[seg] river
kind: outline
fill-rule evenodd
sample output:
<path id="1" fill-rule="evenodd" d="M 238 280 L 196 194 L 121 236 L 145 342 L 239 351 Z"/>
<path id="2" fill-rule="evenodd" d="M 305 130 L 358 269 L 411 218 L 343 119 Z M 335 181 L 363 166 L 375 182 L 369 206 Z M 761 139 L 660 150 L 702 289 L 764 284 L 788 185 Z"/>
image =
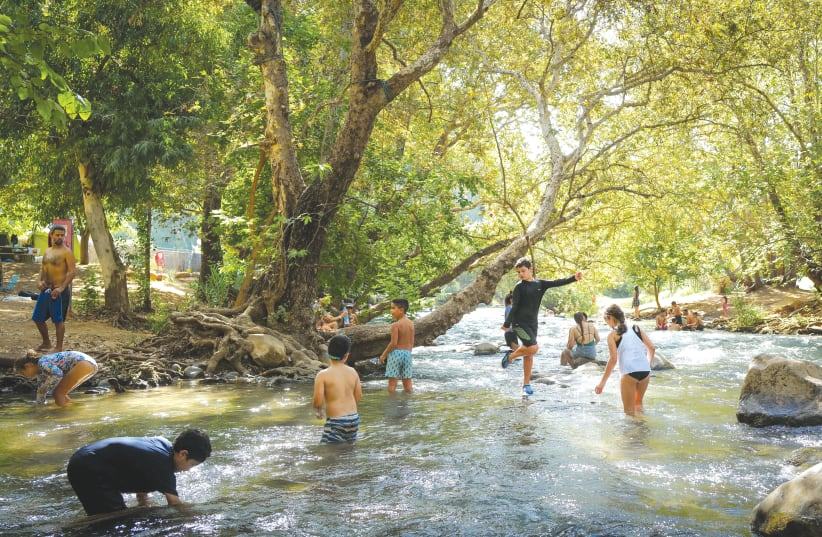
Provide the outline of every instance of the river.
<path id="1" fill-rule="evenodd" d="M 751 509 L 777 486 L 800 471 L 786 462 L 796 449 L 822 447 L 820 428 L 754 428 L 737 423 L 734 411 L 750 359 L 763 352 L 821 363 L 822 338 L 739 334 L 707 330 L 701 333 L 650 332 L 659 352 L 676 365 L 676 369 L 654 372 L 645 401 L 646 414 L 640 419 L 623 416 L 615 373 L 601 396 L 593 394 L 602 370 L 592 363 L 573 371 L 559 366 L 559 354 L 572 320 L 546 317 L 541 322 L 536 370 L 544 382 L 534 382 L 535 394 L 526 400 L 521 397 L 521 365 L 501 369 L 500 356 L 474 356 L 471 345 L 481 341 L 502 342 L 502 309 L 489 307 L 472 312 L 430 347 L 414 349 L 415 394 L 388 396 L 384 378 L 364 378 L 360 439 L 354 446 L 319 446 L 322 422 L 312 417 L 310 385 L 197 385 L 194 381 L 148 391 L 96 396 L 77 393 L 71 409 L 35 408 L 26 398 L 0 397 L 0 535 L 130 536 L 247 535 L 479 536 L 520 535 L 587 536 L 748 536 Z M 178 491 L 189 508 L 158 507 L 133 509 L 115 519 L 89 522 L 67 481 L 64 465 L 74 450 L 88 442 L 111 436 L 175 436 L 186 427 L 200 427 L 210 434 L 215 452 L 204 464 L 178 476 Z M 599 345 L 599 358 L 608 358 L 604 342 Z M 604 339 L 608 329 L 599 318 L 597 324 Z M 164 505 L 162 496 L 154 492 L 152 500 Z"/>

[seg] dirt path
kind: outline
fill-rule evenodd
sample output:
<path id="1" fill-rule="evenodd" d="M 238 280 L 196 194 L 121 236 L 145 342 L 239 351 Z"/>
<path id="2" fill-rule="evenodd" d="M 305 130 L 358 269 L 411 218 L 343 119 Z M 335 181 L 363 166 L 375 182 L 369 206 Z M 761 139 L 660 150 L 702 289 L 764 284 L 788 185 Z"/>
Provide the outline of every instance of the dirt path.
<path id="1" fill-rule="evenodd" d="M 10 263 L 3 263 L 4 283 L 7 283 L 13 274 L 19 274 L 20 278 L 12 294 L 3 295 L 4 300 L 0 300 L 0 356 L 23 356 L 27 350 L 40 344 L 40 336 L 31 318 L 34 305 L 34 300 L 7 300 L 15 295 L 20 291 L 37 292 L 40 264 Z M 81 350 L 92 355 L 113 351 L 123 347 L 132 346 L 152 335 L 147 331 L 121 329 L 104 320 L 89 318 L 73 312 L 66 323 L 65 349 Z M 161 294 L 164 301 L 173 302 L 184 298 L 190 291 L 186 283 L 159 281 L 152 283 L 152 289 Z M 83 276 L 88 274 L 88 267 L 78 267 L 78 275 L 72 284 L 74 300 L 78 298 L 85 284 Z M 53 344 L 54 340 L 54 327 L 50 321 L 48 324 Z M 99 289 L 101 297 L 103 290 Z"/>

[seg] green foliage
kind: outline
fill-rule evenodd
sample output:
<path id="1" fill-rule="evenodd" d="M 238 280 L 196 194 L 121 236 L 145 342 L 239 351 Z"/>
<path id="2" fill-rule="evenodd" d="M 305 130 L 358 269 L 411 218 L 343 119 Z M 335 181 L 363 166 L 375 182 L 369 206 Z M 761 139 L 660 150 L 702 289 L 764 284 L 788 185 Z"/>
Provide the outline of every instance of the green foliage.
<path id="1" fill-rule="evenodd" d="M 559 314 L 567 314 L 569 316 L 578 311 L 584 312 L 591 316 L 595 314 L 597 309 L 592 300 L 592 294 L 578 283 L 550 289 L 545 294 L 541 303 L 543 308 L 548 308 Z"/>
<path id="2" fill-rule="evenodd" d="M 204 288 L 200 289 L 200 284 L 197 282 L 192 283 L 192 287 L 196 295 L 204 298 L 206 304 L 213 307 L 224 307 L 229 305 L 229 289 L 236 284 L 237 274 L 223 270 L 218 266 L 213 266 L 210 272 L 210 276 L 206 281 Z"/>
<path id="3" fill-rule="evenodd" d="M 82 314 L 92 314 L 100 310 L 103 304 L 102 301 L 103 296 L 100 290 L 102 284 L 98 270 L 92 266 L 86 266 L 82 272 L 83 285 L 78 294 L 79 300 L 73 302 L 72 307 Z"/>
<path id="4" fill-rule="evenodd" d="M 167 333 L 173 326 L 170 316 L 173 309 L 169 303 L 163 300 L 154 299 L 153 311 L 146 316 L 148 323 L 148 327 L 151 332 L 155 334 L 160 335 Z"/>
<path id="5" fill-rule="evenodd" d="M 766 313 L 759 307 L 751 305 L 742 297 L 737 296 L 733 298 L 734 314 L 734 320 L 738 329 L 750 329 L 755 327 L 763 321 Z"/>
<path id="6" fill-rule="evenodd" d="M 329 231 L 328 246 L 323 253 L 319 280 L 320 288 L 336 297 L 348 297 L 360 300 L 368 295 L 392 297 L 403 296 L 412 301 L 419 297 L 419 288 L 438 275 L 445 272 L 471 250 L 472 241 L 466 232 L 466 216 L 460 209 L 468 205 L 473 192 L 467 177 L 449 171 L 435 164 L 426 164 L 413 160 L 413 155 L 397 156 L 391 151 L 372 150 L 368 153 L 363 171 L 352 186 L 347 202 L 341 206 L 334 224 Z"/>
<path id="7" fill-rule="evenodd" d="M 20 101 L 32 103 L 43 124 L 64 131 L 70 119 L 88 120 L 92 111 L 91 102 L 73 89 L 61 72 L 69 64 L 77 65 L 83 61 L 111 54 L 109 38 L 75 26 L 76 22 L 62 20 L 56 12 L 38 2 L 20 2 L 3 3 L 4 13 L 0 13 L 0 80 L 5 80 L 9 90 L 15 94 Z"/>

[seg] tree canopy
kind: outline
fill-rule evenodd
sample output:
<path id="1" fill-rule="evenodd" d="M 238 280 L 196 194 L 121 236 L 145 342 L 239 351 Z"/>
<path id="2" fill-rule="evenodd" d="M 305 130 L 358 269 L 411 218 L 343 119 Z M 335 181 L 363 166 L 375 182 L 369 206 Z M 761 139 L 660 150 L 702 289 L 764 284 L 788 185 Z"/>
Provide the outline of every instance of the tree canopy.
<path id="1" fill-rule="evenodd" d="M 323 3 L 288 0 L 184 2 L 165 0 L 138 7 L 126 3 L 74 0 L 56 8 L 52 2 L 0 3 L 0 101 L 5 108 L 0 153 L 20 166 L 2 171 L 3 217 L 18 222 L 25 213 L 47 223 L 49 207 L 89 223 L 131 219 L 147 204 L 166 214 L 199 213 L 201 240 L 215 246 L 204 259 L 238 286 L 238 304 L 257 303 L 257 322 L 289 324 L 295 332 L 314 327 L 312 304 L 321 293 L 366 303 L 401 295 L 414 299 L 430 297 L 462 275 L 437 330 L 509 287 L 504 278 L 516 256 L 534 256 L 539 276 L 586 270 L 585 288 L 593 291 L 631 283 L 653 293 L 691 278 L 743 287 L 758 281 L 789 282 L 806 275 L 822 290 L 822 181 L 820 177 L 820 11 L 812 1 L 763 3 L 698 1 L 685 4 L 599 0 L 506 2 L 491 0 L 448 0 L 427 4 L 369 0 Z M 123 278 L 107 278 L 106 287 L 122 285 Z M 50 192 L 49 183 L 71 187 Z M 112 274 L 123 272 L 111 257 Z M 99 231 L 94 245 L 107 242 Z"/>

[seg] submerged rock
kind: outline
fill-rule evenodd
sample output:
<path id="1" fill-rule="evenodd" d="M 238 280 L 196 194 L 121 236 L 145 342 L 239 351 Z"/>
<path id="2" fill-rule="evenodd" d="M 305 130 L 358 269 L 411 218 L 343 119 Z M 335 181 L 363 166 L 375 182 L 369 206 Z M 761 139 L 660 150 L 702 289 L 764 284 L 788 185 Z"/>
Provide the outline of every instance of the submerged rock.
<path id="1" fill-rule="evenodd" d="M 204 372 L 202 368 L 195 366 L 187 366 L 183 372 L 183 376 L 188 379 L 193 379 L 200 378 L 204 376 Z"/>
<path id="2" fill-rule="evenodd" d="M 795 478 L 779 486 L 754 508 L 751 519 L 751 529 L 755 534 L 768 537 L 817 537 L 822 534 L 822 462 L 805 471 Z"/>
<path id="3" fill-rule="evenodd" d="M 473 346 L 473 351 L 475 355 L 492 355 L 498 353 L 499 349 L 498 345 L 488 342 L 481 342 Z"/>
<path id="4" fill-rule="evenodd" d="M 805 426 L 822 424 L 822 367 L 807 361 L 790 359 L 780 356 L 762 354 L 755 357 L 750 366 L 742 387 L 737 410 L 737 418 L 739 422 L 759 427 L 774 425 Z"/>

